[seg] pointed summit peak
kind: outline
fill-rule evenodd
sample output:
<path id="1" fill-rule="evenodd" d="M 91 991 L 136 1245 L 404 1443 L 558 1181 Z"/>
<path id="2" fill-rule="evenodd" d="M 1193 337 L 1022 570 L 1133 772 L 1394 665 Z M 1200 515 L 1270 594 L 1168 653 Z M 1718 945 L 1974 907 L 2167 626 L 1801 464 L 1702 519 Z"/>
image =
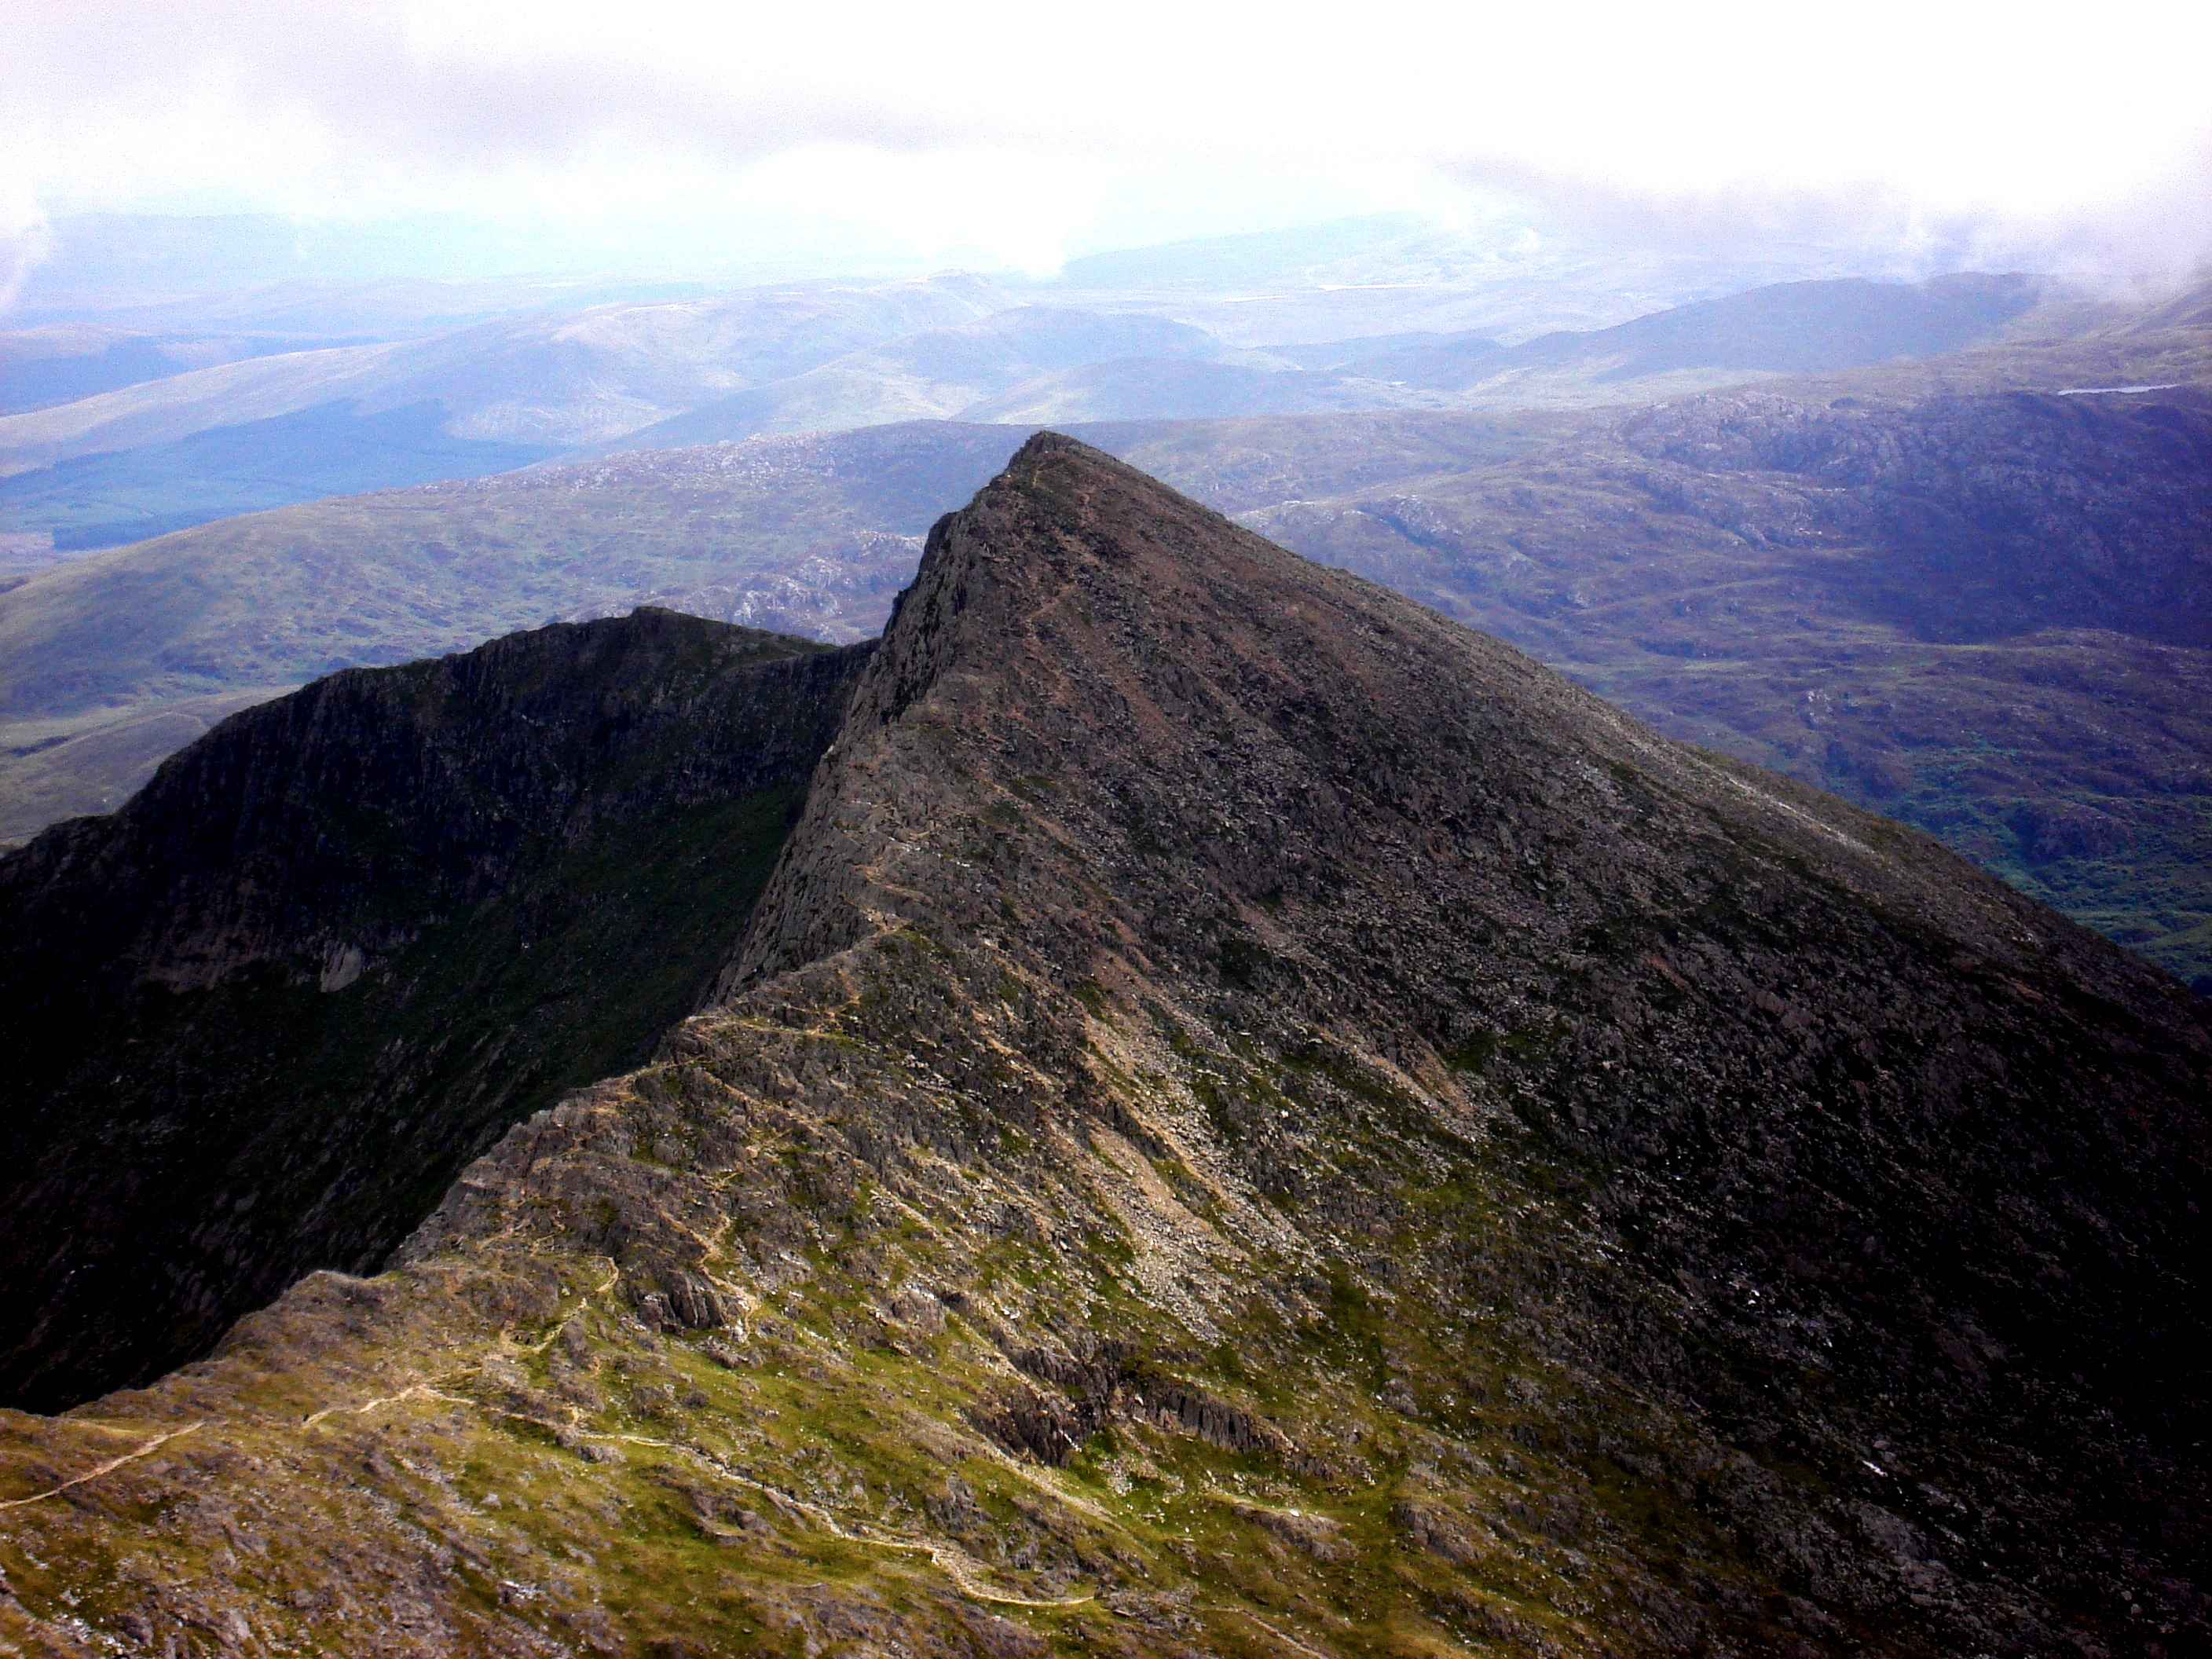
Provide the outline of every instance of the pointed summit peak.
<path id="1" fill-rule="evenodd" d="M 26 1492 L 106 1456 L 101 1486 L 10 1511 L 27 1568 L 0 1610 L 53 1593 L 36 1563 L 120 1559 L 156 1515 L 205 1573 L 142 1604 L 201 1632 L 241 1602 L 292 1646 L 326 1638 L 295 1597 L 247 1600 L 278 1569 L 360 1627 L 406 1628 L 439 1650 L 541 1653 L 551 1636 L 696 1652 L 841 1629 L 914 1654 L 1249 1651 L 1258 1632 L 1303 1649 L 1451 1650 L 1470 1627 L 1510 1652 L 2131 1652 L 2200 1607 L 2205 1457 L 2212 1017 L 2183 988 L 1899 828 L 1765 774 L 1665 743 L 1523 655 L 1345 574 L 1307 563 L 1078 442 L 1042 434 L 965 508 L 942 520 L 787 840 L 735 975 L 646 1068 L 574 1095 L 472 1164 L 384 1282 L 312 1280 L 132 1411 L 209 1430 L 156 1461 L 51 1437 L 5 1475 Z M 478 1539 L 501 1557 L 477 1577 L 420 1571 L 423 1539 Z M 228 1565 L 238 1534 L 285 1541 L 278 1567 Z M 100 1583 L 82 1611 L 143 1602 Z M 2114 1615 L 2113 1583 L 2151 1611 Z"/>

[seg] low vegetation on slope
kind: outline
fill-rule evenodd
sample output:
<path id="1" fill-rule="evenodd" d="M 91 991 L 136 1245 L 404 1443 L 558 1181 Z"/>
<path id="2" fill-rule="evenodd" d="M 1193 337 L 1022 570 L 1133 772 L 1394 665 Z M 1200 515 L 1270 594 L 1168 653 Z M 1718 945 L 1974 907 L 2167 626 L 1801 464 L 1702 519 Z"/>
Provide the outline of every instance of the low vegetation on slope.
<path id="1" fill-rule="evenodd" d="M 666 1025 L 691 1009 L 739 934 L 868 647 L 836 649 L 662 611 L 524 634 L 441 661 L 342 674 L 235 716 L 180 754 L 119 814 L 61 824 L 0 862 L 0 1116 L 9 1124 L 9 1164 L 0 1174 L 0 1398 L 53 1409 L 197 1358 L 231 1322 L 313 1267 L 373 1268 L 423 1216 L 463 1165 L 514 1122 L 582 1084 L 641 1060 Z"/>
<path id="2" fill-rule="evenodd" d="M 933 541 L 854 697 L 720 994 L 648 1065 L 514 1129 L 376 1279 L 319 1275 L 240 1327 L 212 1362 L 55 1420 L 0 1417 L 6 1639 L 61 1654 L 199 1644 L 421 1652 L 1389 1655 L 2160 1655 L 2203 1645 L 2208 1580 L 2203 1265 L 2212 1015 L 2172 981 L 1902 829 L 1778 777 L 1668 744 L 1520 654 L 1358 580 L 1305 564 L 1091 451 L 1042 438 Z"/>

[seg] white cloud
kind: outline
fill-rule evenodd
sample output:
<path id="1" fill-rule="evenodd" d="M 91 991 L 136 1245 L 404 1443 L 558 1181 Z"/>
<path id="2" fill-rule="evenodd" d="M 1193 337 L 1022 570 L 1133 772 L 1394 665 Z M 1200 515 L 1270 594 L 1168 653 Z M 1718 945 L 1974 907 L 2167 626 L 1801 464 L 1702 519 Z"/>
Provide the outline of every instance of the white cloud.
<path id="1" fill-rule="evenodd" d="M 977 0 L 966 4 L 717 5 L 374 0 L 17 0 L 0 11 L 0 166 L 20 194 L 54 205 L 233 205 L 301 212 L 526 209 L 580 219 L 806 207 L 905 246 L 1046 264 L 1106 215 L 1178 234 L 1435 198 L 1437 179 L 1543 181 L 1551 199 L 1658 203 L 1677 224 L 1751 204 L 1840 224 L 1864 209 L 1935 235 L 1998 222 L 2186 242 L 2186 186 L 2212 151 L 2212 8 L 2129 0 L 2098 7 L 1881 0 L 1826 8 L 1708 0 L 1702 3 L 1238 5 L 1139 0 L 1109 9 Z M 2182 180 L 2183 213 L 2130 211 Z"/>
<path id="2" fill-rule="evenodd" d="M 0 310 L 11 304 L 30 270 L 45 257 L 48 250 L 48 222 L 46 214 L 28 193 L 0 179 Z"/>

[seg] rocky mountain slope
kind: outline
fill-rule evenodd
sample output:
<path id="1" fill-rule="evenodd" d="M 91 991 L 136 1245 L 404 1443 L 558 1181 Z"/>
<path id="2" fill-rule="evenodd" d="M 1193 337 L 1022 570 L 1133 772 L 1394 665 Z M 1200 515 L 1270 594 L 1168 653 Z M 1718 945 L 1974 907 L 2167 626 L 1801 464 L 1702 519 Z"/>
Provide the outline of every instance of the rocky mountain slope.
<path id="1" fill-rule="evenodd" d="M 159 1373 L 203 1352 L 224 1328 L 312 1267 L 372 1268 L 411 1229 L 461 1166 L 514 1122 L 575 1086 L 641 1060 L 659 1031 L 692 1006 L 739 933 L 868 647 L 842 649 L 644 609 L 630 617 L 526 633 L 441 661 L 342 674 L 233 717 L 179 755 L 121 812 L 61 823 L 0 862 L 0 1109 L 8 1152 L 0 1188 L 0 1398 L 52 1408 Z"/>
<path id="2" fill-rule="evenodd" d="M 1666 743 L 1534 661 L 1361 580 L 1305 563 L 1091 450 L 1047 436 L 932 538 L 716 995 L 653 1060 L 511 1131 L 375 1279 L 318 1274 L 240 1327 L 212 1361 L 58 1419 L 4 1418 L 6 1636 L 57 1652 L 323 1646 L 396 1653 L 1842 1654 L 2201 1652 L 2206 1640 L 2204 1223 L 2212 1017 L 2175 983 L 1900 827 L 1756 769 Z"/>
<path id="3" fill-rule="evenodd" d="M 1912 403 L 1717 393 L 1571 428 L 1521 454 L 1420 465 L 1385 483 L 1345 476 L 1326 448 L 1289 433 L 1141 438 L 1115 446 L 1164 477 L 1191 480 L 1255 528 L 1312 557 L 1358 570 L 1528 648 L 1670 734 L 1727 750 L 1903 817 L 2189 977 L 2212 985 L 2212 781 L 2203 759 L 2212 736 L 2212 397 L 2186 388 L 2148 395 L 1944 395 Z"/>

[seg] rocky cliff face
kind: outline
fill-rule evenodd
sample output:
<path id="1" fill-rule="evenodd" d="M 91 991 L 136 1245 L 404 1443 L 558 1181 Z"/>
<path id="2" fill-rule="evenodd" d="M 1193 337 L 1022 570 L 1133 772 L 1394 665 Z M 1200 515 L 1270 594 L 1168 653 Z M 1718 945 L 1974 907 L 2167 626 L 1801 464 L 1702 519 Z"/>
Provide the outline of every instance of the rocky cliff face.
<path id="1" fill-rule="evenodd" d="M 1903 829 L 1771 775 L 1668 744 L 1520 654 L 1356 579 L 1304 563 L 1091 450 L 1044 436 L 932 538 L 716 995 L 652 1062 L 514 1128 L 374 1281 L 318 1274 L 238 1328 L 213 1362 L 57 1421 L 7 1418 L 9 1633 L 65 1651 L 210 1642 L 403 1652 L 1886 1654 L 2192 1652 L 2205 1638 L 2203 1228 L 2212 1021 L 2181 987 Z"/>
<path id="2" fill-rule="evenodd" d="M 155 1375 L 204 1351 L 228 1324 L 313 1267 L 370 1270 L 429 1210 L 459 1168 L 513 1122 L 579 1084 L 641 1059 L 659 1031 L 689 1009 L 736 939 L 866 654 L 649 610 L 624 619 L 538 630 L 436 662 L 341 674 L 236 716 L 178 757 L 120 813 L 60 824 L 0 864 L 0 1022 L 11 1062 L 0 1093 L 10 1151 L 0 1195 L 0 1392 L 50 1409 Z"/>

